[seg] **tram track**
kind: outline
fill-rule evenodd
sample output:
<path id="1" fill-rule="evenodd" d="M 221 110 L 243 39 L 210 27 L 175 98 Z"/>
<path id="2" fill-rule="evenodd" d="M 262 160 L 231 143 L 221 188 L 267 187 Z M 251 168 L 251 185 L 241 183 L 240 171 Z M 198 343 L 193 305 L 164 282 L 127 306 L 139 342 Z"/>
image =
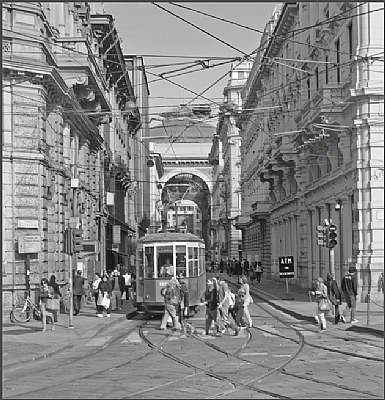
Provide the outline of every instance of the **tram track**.
<path id="1" fill-rule="evenodd" d="M 376 362 L 384 362 L 378 357 L 363 356 L 350 352 L 308 342 L 299 328 L 293 327 L 293 323 L 286 321 L 258 304 L 254 304 L 257 306 L 281 325 L 276 327 L 281 330 L 286 329 L 296 335 L 294 337 L 266 330 L 256 326 L 247 330 L 249 334 L 247 338 L 235 352 L 230 352 L 218 345 L 219 339 L 215 344 L 206 339 L 194 334 L 188 336 L 194 339 L 226 357 L 226 360 L 235 359 L 240 362 L 238 369 L 244 364 L 265 369 L 266 371 L 246 381 L 241 381 L 223 373 L 214 372 L 216 367 L 223 367 L 224 361 L 217 362 L 204 367 L 176 355 L 171 351 L 166 351 L 163 347 L 167 341 L 173 334 L 167 334 L 157 343 L 151 341 L 145 333 L 145 328 L 148 327 L 148 334 L 156 334 L 155 329 L 150 325 L 150 320 L 142 321 L 143 316 L 137 317 L 137 324 L 122 334 L 115 337 L 103 346 L 87 353 L 80 353 L 75 357 L 71 357 L 61 364 L 61 368 L 66 365 L 73 365 L 88 360 L 92 361 L 98 354 L 102 354 L 111 346 L 117 345 L 124 337 L 134 332 L 138 332 L 140 337 L 150 350 L 139 356 L 118 364 L 111 365 L 88 374 L 82 374 L 74 379 L 61 379 L 59 384 L 82 384 L 82 381 L 93 378 L 96 374 L 101 376 L 115 370 L 123 370 L 129 366 L 134 367 L 140 362 L 153 355 L 155 351 L 171 361 L 184 366 L 193 373 L 174 379 L 129 394 L 119 398 L 135 398 L 140 395 L 150 395 L 160 389 L 170 387 L 180 387 L 180 382 L 195 378 L 200 375 L 204 375 L 212 379 L 228 383 L 232 388 L 214 394 L 206 398 L 219 398 L 233 394 L 241 390 L 247 390 L 274 398 L 293 398 L 277 391 L 267 390 L 255 385 L 273 374 L 279 374 L 320 385 L 325 385 L 375 398 L 379 396 L 365 390 L 357 389 L 288 371 L 284 368 L 291 364 L 303 351 L 305 347 L 316 348 L 321 350 Z M 252 361 L 239 355 L 243 351 L 253 347 L 253 332 L 264 332 L 296 344 L 298 346 L 289 359 L 277 366 L 268 365 Z M 57 387 L 58 383 L 44 385 L 38 389 L 27 392 L 30 397 L 39 397 Z M 37 371 L 41 373 L 48 370 L 54 374 L 55 370 L 48 366 Z M 6 380 L 2 384 L 9 385 L 20 380 L 17 376 L 14 380 Z M 7 398 L 15 398 L 23 396 L 23 393 L 13 396 L 7 396 Z"/>

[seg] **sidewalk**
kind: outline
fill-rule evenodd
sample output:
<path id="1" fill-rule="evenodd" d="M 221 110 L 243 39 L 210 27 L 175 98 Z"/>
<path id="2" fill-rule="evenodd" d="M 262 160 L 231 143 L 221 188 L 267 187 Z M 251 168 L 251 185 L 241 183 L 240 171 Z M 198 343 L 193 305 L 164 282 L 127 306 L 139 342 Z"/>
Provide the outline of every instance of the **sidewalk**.
<path id="1" fill-rule="evenodd" d="M 262 275 L 261 283 L 258 284 L 255 279 L 253 284 L 250 283 L 250 290 L 253 295 L 265 301 L 274 307 L 298 319 L 314 322 L 313 312 L 315 305 L 311 304 L 307 289 L 289 285 L 289 296 L 286 296 L 286 284 L 285 279 L 275 280 L 267 279 Z M 363 332 L 383 337 L 384 333 L 384 312 L 383 303 L 380 304 L 371 302 L 368 314 L 367 309 L 368 303 L 357 303 L 356 316 L 359 322 L 353 325 L 349 323 L 350 319 L 349 316 L 346 324 L 339 324 L 347 330 L 352 331 Z M 229 276 L 224 273 L 224 277 L 237 284 L 237 276 Z M 341 312 L 345 309 L 347 303 L 343 303 L 340 307 Z M 311 300 L 314 301 L 314 295 Z M 327 318 L 330 321 L 331 316 Z M 368 316 L 369 314 L 369 324 L 368 321 Z"/>
<path id="2" fill-rule="evenodd" d="M 98 318 L 96 315 L 95 303 L 87 303 L 83 305 L 79 315 L 73 317 L 72 323 L 73 327 L 69 329 L 69 314 L 59 314 L 57 323 L 55 323 L 55 331 L 50 331 L 50 325 L 47 323 L 47 331 L 42 333 L 42 322 L 33 319 L 29 322 L 25 323 L 11 323 L 9 317 L 9 311 L 7 314 L 3 313 L 2 334 L 2 356 L 4 369 L 22 363 L 32 362 L 39 359 L 48 357 L 63 350 L 69 349 L 82 342 L 99 336 L 110 326 L 124 320 L 135 313 L 136 311 L 131 302 L 124 300 L 122 310 L 111 312 L 111 317 Z"/>

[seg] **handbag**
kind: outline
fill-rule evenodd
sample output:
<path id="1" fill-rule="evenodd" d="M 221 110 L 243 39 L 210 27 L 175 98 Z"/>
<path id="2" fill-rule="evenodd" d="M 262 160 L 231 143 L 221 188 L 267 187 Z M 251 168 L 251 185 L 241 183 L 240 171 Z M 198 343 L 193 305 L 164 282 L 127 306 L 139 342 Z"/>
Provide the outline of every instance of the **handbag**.
<path id="1" fill-rule="evenodd" d="M 326 298 L 322 298 L 318 303 L 318 307 L 320 311 L 330 311 L 332 307 L 331 306 L 330 300 Z"/>
<path id="2" fill-rule="evenodd" d="M 60 298 L 48 298 L 46 304 L 46 309 L 56 311 L 60 310 Z"/>

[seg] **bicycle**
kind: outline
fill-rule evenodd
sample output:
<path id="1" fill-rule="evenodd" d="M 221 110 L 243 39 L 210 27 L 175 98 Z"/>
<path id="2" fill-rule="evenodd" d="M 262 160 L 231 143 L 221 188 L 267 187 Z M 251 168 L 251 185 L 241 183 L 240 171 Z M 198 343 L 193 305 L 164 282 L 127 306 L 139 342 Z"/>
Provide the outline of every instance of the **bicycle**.
<path id="1" fill-rule="evenodd" d="M 18 299 L 16 303 L 13 307 L 10 313 L 10 318 L 11 322 L 22 322 L 20 323 L 29 322 L 32 318 L 34 314 L 37 318 L 41 318 L 41 313 L 40 306 L 35 303 L 30 297 L 26 291 L 25 293 L 25 298 L 22 300 Z"/>

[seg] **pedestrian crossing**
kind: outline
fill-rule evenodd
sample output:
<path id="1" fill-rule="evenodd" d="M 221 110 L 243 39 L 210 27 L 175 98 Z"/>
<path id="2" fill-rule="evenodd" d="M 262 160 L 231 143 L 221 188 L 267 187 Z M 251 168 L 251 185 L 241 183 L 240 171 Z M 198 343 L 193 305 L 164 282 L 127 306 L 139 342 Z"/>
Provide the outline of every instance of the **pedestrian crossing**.
<path id="1" fill-rule="evenodd" d="M 268 338 L 282 336 L 286 336 L 287 332 L 281 331 L 274 326 L 270 325 L 263 325 L 263 327 L 258 327 L 258 331 L 264 336 Z M 100 347 L 105 345 L 111 338 L 111 336 L 104 336 L 91 339 L 85 346 L 92 347 Z M 132 332 L 123 339 L 120 344 L 142 343 L 143 341 L 138 332 Z M 303 327 L 298 325 L 289 325 L 293 328 L 301 332 L 302 335 L 307 336 L 313 336 L 317 334 L 316 332 L 310 331 Z M 196 333 L 198 337 L 205 340 L 216 340 L 221 338 L 210 334 L 205 336 L 204 331 Z M 248 334 L 247 330 L 241 330 L 238 336 L 232 335 L 229 337 L 232 339 L 244 339 Z M 175 332 L 167 338 L 166 341 L 176 341 L 180 340 L 180 332 Z M 256 353 L 253 355 L 265 355 L 268 353 Z M 146 335 L 150 332 L 147 330 L 142 332 Z M 228 337 L 229 335 L 225 333 L 224 337 Z"/>

